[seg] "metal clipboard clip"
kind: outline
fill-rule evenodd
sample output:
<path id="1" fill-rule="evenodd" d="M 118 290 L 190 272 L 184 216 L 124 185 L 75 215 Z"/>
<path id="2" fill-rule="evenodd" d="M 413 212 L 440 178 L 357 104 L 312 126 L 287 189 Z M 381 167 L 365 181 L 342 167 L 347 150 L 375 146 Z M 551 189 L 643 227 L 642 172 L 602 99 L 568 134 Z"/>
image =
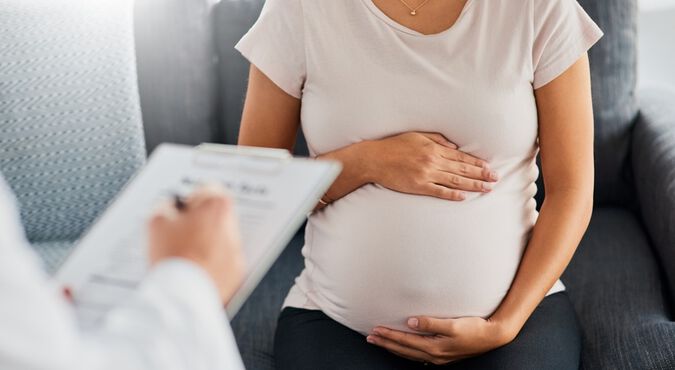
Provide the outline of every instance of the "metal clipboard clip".
<path id="1" fill-rule="evenodd" d="M 219 144 L 206 143 L 206 144 L 197 145 L 193 159 L 193 164 L 198 167 L 212 170 L 221 168 L 224 170 L 234 170 L 238 172 L 272 175 L 281 171 L 293 158 L 290 152 L 284 149 L 264 148 Z"/>

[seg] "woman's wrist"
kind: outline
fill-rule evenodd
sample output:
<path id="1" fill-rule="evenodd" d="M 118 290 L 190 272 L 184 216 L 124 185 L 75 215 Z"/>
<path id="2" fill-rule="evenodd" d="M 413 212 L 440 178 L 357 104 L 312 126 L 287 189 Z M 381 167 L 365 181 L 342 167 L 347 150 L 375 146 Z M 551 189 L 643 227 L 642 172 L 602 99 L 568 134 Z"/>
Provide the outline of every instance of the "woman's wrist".
<path id="1" fill-rule="evenodd" d="M 370 158 L 373 158 L 372 149 L 368 142 L 360 142 L 333 151 L 316 156 L 316 159 L 334 160 L 342 163 L 343 169 L 341 173 L 332 185 L 318 203 L 314 210 L 317 211 L 325 207 L 362 186 L 372 182 L 375 178 L 373 175 L 373 167 L 370 163 Z"/>
<path id="2" fill-rule="evenodd" d="M 366 140 L 352 145 L 352 154 L 354 155 L 360 177 L 364 184 L 371 183 L 378 183 L 379 173 L 381 167 L 376 160 L 381 157 L 377 153 L 379 147 L 378 145 L 378 141 L 374 140 Z"/>
<path id="3" fill-rule="evenodd" d="M 370 183 L 375 182 L 377 175 L 377 167 L 372 159 L 376 157 L 374 153 L 376 146 L 374 141 L 363 141 L 339 149 L 328 153 L 317 156 L 317 159 L 328 159 L 340 161 L 343 165 L 343 174 L 347 174 L 360 186 Z"/>
<path id="4" fill-rule="evenodd" d="M 514 340 L 523 327 L 524 322 L 514 315 L 513 314 L 509 315 L 503 313 L 498 310 L 487 320 L 495 327 L 495 335 L 501 346 L 509 343 Z"/>

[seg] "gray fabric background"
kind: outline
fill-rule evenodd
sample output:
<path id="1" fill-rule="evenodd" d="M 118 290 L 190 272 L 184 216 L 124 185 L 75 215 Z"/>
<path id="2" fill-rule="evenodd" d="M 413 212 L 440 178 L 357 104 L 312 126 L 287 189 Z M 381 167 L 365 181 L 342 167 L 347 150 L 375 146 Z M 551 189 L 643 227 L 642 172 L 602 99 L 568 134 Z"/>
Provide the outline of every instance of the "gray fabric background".
<path id="1" fill-rule="evenodd" d="M 631 212 L 624 209 L 606 207 L 596 209 L 589 227 L 572 262 L 563 276 L 563 280 L 578 313 L 584 336 L 584 346 L 582 356 L 584 370 L 605 369 L 619 370 L 624 369 L 675 369 L 675 328 L 662 276 L 662 272 L 639 219 Z"/>
<path id="2" fill-rule="evenodd" d="M 675 88 L 669 89 L 654 89 L 641 91 L 640 101 L 641 111 L 633 136 L 633 162 L 638 196 L 642 216 L 647 229 L 650 233 L 657 255 L 662 262 L 670 291 L 670 296 L 675 298 Z"/>
<path id="3" fill-rule="evenodd" d="M 249 64 L 234 48 L 234 46 L 255 21 L 263 5 L 263 1 L 258 0 L 252 1 L 235 1 L 229 0 L 219 3 L 214 10 L 214 29 L 217 40 L 217 48 L 220 62 L 219 69 L 221 79 L 220 83 L 221 93 L 221 122 L 225 140 L 229 143 L 236 143 L 237 139 L 248 77 Z"/>
<path id="4" fill-rule="evenodd" d="M 160 142 L 175 142 L 191 144 L 210 142 L 236 144 L 246 89 L 249 65 L 245 59 L 234 49 L 235 45 L 257 18 L 264 2 L 260 0 L 225 0 L 218 2 L 211 0 L 137 0 L 135 14 L 139 84 L 148 151 L 152 151 Z M 304 156 L 308 155 L 306 144 L 301 132 L 299 131 L 295 153 Z"/>
<path id="5" fill-rule="evenodd" d="M 144 146 L 137 90 L 131 21 L 132 15 L 131 2 L 127 0 L 113 2 L 94 0 L 52 0 L 46 1 L 0 0 L 0 170 L 16 194 L 21 207 L 21 213 L 28 237 L 33 242 L 53 242 L 66 243 L 78 237 L 102 210 L 144 161 Z M 58 264 L 67 248 L 50 250 L 45 256 L 50 264 Z"/>
<path id="6" fill-rule="evenodd" d="M 595 122 L 595 127 L 596 205 L 616 205 L 634 207 L 632 168 L 629 164 L 631 132 L 638 110 L 635 92 L 637 76 L 637 0 L 580 0 L 579 2 L 604 32 L 604 36 L 590 51 Z"/>
<path id="7" fill-rule="evenodd" d="M 134 15 L 137 51 L 139 86 L 148 151 L 152 151 L 161 142 L 178 142 L 188 144 L 198 144 L 204 142 L 221 141 L 223 133 L 218 122 L 220 113 L 219 96 L 218 62 L 212 29 L 212 10 L 215 0 L 198 1 L 192 0 L 136 0 Z"/>

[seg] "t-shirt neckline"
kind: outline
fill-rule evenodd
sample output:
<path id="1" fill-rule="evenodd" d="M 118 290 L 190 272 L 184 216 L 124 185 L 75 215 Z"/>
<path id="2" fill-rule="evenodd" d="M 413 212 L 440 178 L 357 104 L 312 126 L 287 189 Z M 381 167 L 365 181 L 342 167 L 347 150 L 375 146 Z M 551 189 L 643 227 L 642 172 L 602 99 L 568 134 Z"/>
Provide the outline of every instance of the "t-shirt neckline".
<path id="1" fill-rule="evenodd" d="M 361 0 L 364 4 L 372 13 L 386 23 L 399 31 L 419 37 L 431 38 L 441 36 L 450 32 L 460 23 L 474 1 L 472 0 L 467 0 L 460 14 L 453 24 L 448 28 L 437 33 L 429 34 L 425 34 L 407 27 L 396 21 L 390 17 L 374 4 L 372 0 Z"/>

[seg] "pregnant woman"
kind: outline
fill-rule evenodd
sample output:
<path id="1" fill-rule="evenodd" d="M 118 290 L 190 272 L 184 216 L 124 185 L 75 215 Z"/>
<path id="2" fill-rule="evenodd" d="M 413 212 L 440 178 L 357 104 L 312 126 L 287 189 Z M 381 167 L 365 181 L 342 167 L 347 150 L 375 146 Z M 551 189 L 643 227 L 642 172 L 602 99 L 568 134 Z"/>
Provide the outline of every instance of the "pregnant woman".
<path id="1" fill-rule="evenodd" d="M 340 160 L 345 169 L 308 220 L 304 250 L 305 268 L 286 298 L 275 338 L 275 358 L 279 370 L 421 369 L 437 366 L 453 369 L 578 369 L 581 339 L 573 308 L 559 280 L 589 222 L 593 195 L 593 121 L 587 51 L 603 34 L 574 0 L 268 0 L 258 21 L 236 47 L 252 64 L 239 144 L 292 149 L 300 125 L 313 157 Z M 540 153 L 547 196 L 538 214 L 535 202 L 536 154 Z"/>

